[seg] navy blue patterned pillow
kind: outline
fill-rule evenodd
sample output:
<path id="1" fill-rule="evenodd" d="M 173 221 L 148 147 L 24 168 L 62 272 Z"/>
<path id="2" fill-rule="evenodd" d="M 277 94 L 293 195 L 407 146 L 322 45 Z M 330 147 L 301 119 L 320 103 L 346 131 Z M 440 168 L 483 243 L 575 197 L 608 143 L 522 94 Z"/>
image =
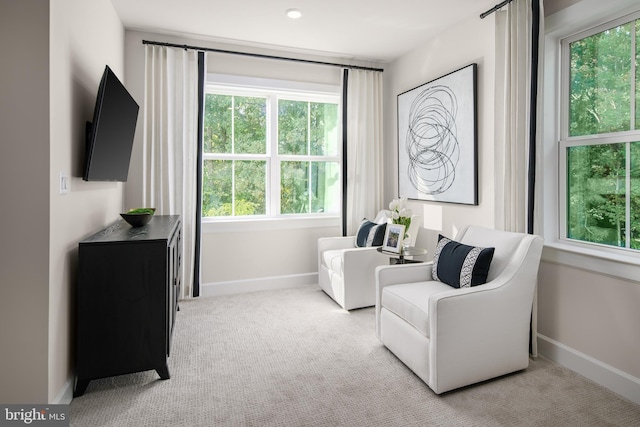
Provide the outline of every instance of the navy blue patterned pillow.
<path id="1" fill-rule="evenodd" d="M 447 284 L 455 288 L 461 288 L 479 285 L 486 283 L 490 265 L 494 254 L 495 248 L 486 248 L 470 246 L 454 241 L 443 236 L 439 235 L 438 243 L 435 252 L 432 273 L 433 279 Z"/>
<path id="2" fill-rule="evenodd" d="M 365 219 L 362 220 L 356 235 L 356 247 L 363 247 L 382 246 L 384 237 L 386 230 L 386 223 L 378 224 Z"/>

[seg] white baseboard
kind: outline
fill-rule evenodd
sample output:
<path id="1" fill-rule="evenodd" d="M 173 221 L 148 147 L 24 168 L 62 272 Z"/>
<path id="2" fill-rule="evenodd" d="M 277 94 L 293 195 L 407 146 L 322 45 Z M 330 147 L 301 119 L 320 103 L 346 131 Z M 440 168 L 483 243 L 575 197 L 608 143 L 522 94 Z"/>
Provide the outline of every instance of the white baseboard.
<path id="1" fill-rule="evenodd" d="M 603 362 L 552 339 L 541 334 L 538 334 L 538 353 L 546 358 L 566 367 L 579 374 L 601 385 L 635 403 L 640 405 L 640 379 Z"/>
<path id="2" fill-rule="evenodd" d="M 217 282 L 202 284 L 200 296 L 216 296 L 258 291 L 279 289 L 308 286 L 318 283 L 318 273 L 308 273 L 302 274 L 261 278 L 222 282 Z"/>
<path id="3" fill-rule="evenodd" d="M 75 380 L 75 376 L 71 376 L 65 383 L 58 393 L 54 400 L 50 404 L 70 404 L 73 398 L 73 388 Z"/>

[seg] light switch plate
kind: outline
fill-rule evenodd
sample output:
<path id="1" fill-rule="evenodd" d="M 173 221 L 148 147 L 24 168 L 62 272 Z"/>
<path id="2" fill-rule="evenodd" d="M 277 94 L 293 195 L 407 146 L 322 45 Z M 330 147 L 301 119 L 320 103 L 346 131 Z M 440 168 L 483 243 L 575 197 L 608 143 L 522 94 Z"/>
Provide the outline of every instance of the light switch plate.
<path id="1" fill-rule="evenodd" d="M 62 195 L 68 194 L 69 190 L 69 181 L 68 176 L 65 172 L 61 171 L 60 173 L 59 186 L 59 194 Z"/>

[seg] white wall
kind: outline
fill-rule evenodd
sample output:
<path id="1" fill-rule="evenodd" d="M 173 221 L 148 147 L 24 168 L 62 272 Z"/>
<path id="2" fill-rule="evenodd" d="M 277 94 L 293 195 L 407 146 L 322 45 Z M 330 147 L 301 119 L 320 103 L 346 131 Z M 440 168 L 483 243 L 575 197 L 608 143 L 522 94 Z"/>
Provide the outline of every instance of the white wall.
<path id="1" fill-rule="evenodd" d="M 1 334 L 0 403 L 61 403 L 70 401 L 74 366 L 74 298 L 78 241 L 117 218 L 122 206 L 122 183 L 84 183 L 80 178 L 83 163 L 85 122 L 92 118 L 99 80 L 107 62 L 118 74 L 123 74 L 123 50 L 124 30 L 109 0 L 60 0 L 42 1 L 5 1 L 0 4 L 0 44 L 4 59 L 0 68 L 0 127 L 3 131 L 0 160 L 0 195 L 3 201 L 2 232 L 7 249 L 0 261 L 0 328 Z M 70 176 L 70 193 L 59 196 L 59 175 L 61 171 Z"/>
<path id="2" fill-rule="evenodd" d="M 582 0 L 544 0 L 544 10 L 545 16 L 551 15 L 576 3 L 580 2 Z"/>
<path id="3" fill-rule="evenodd" d="M 61 392 L 68 394 L 74 366 L 74 308 L 78 241 L 119 218 L 118 214 L 122 211 L 123 183 L 86 182 L 81 179 L 84 164 L 85 142 L 85 122 L 92 120 L 98 85 L 107 63 L 120 78 L 124 79 L 124 29 L 110 1 L 55 0 L 51 2 L 50 31 L 50 148 L 49 187 L 50 201 L 49 324 L 49 375 L 48 390 L 49 402 L 58 399 Z M 62 170 L 70 176 L 70 193 L 59 195 L 59 175 Z"/>
<path id="4" fill-rule="evenodd" d="M 539 332 L 546 337 L 622 371 L 636 378 L 640 378 L 640 333 L 638 329 L 640 322 L 640 311 L 638 307 L 640 300 L 640 282 L 594 273 L 583 269 L 548 261 L 544 261 L 540 269 L 539 306 Z"/>
<path id="5" fill-rule="evenodd" d="M 493 134 L 494 112 L 494 66 L 495 58 L 494 14 L 482 20 L 476 16 L 467 19 L 443 32 L 433 39 L 425 41 L 424 46 L 403 56 L 391 64 L 386 76 L 385 107 L 385 178 L 385 198 L 389 201 L 398 195 L 398 177 L 397 98 L 399 94 L 428 82 L 472 63 L 478 63 L 478 169 L 479 205 L 475 206 L 430 202 L 411 201 L 410 205 L 415 213 L 422 215 L 424 227 L 417 236 L 417 245 L 428 249 L 430 255 L 434 252 L 438 233 L 453 237 L 462 226 L 472 224 L 493 227 L 495 222 L 494 213 L 494 172 L 493 167 L 494 157 Z"/>
<path id="6" fill-rule="evenodd" d="M 291 284 L 316 283 L 317 263 L 316 246 L 318 237 L 340 235 L 339 218 L 328 221 L 288 221 L 204 224 L 202 238 L 202 271 L 203 295 L 222 292 L 226 293 L 231 289 L 270 287 L 276 282 Z M 207 72 L 212 73 L 337 85 L 341 84 L 341 68 L 209 52 L 207 56 Z M 262 54 L 318 60 L 326 62 L 341 62 L 340 58 L 311 57 L 294 52 L 284 52 L 260 50 L 243 46 L 215 43 L 205 40 L 188 39 L 165 35 L 132 31 L 127 31 L 125 36 L 126 54 L 126 78 L 135 99 L 144 99 L 144 47 L 141 40 L 156 41 L 235 51 L 256 52 Z M 135 140 L 129 179 L 125 188 L 125 208 L 139 206 L 142 202 L 142 129 L 139 121 Z M 361 63 L 359 65 L 380 65 L 376 64 Z"/>

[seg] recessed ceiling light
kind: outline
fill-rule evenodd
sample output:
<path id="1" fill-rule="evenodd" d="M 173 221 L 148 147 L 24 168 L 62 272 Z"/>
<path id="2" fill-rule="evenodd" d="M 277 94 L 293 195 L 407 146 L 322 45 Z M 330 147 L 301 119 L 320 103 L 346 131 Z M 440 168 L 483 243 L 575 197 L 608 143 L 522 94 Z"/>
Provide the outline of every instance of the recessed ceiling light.
<path id="1" fill-rule="evenodd" d="M 289 9 L 286 11 L 286 15 L 290 18 L 293 19 L 297 19 L 301 17 L 302 15 L 302 13 L 297 9 Z"/>

